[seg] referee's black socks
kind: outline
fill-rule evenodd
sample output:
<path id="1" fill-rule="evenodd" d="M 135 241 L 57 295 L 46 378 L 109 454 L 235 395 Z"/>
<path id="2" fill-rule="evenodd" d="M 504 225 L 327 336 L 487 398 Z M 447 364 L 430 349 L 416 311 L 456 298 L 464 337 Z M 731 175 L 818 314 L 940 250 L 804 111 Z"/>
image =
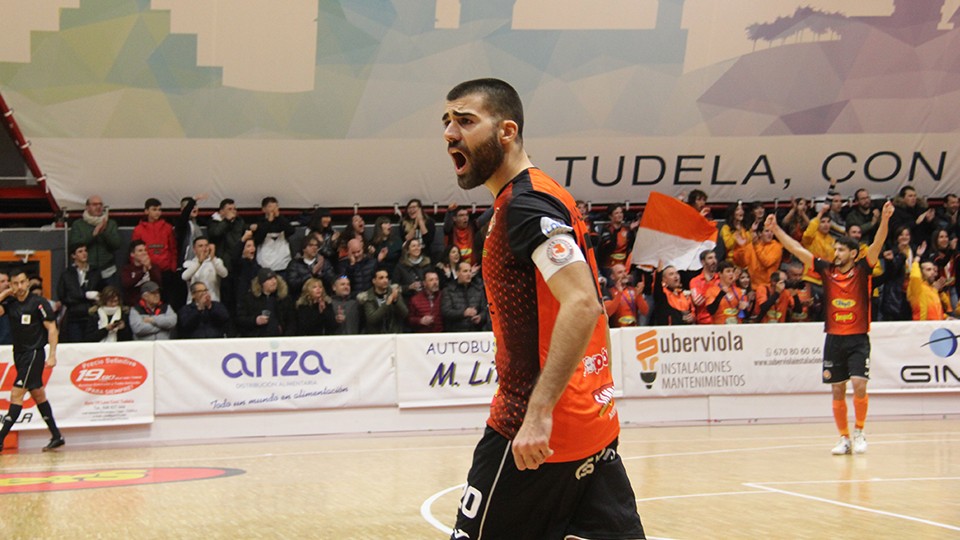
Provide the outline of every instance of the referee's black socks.
<path id="1" fill-rule="evenodd" d="M 56 424 L 49 401 L 45 401 L 41 403 L 37 403 L 37 408 L 48 427 L 53 439 L 61 439 L 61 434 Z"/>
<path id="2" fill-rule="evenodd" d="M 0 446 L 3 440 L 9 432 L 21 413 L 22 409 L 22 405 L 18 404 L 11 404 L 7 414 L 2 419 L 2 426 L 0 426 Z"/>

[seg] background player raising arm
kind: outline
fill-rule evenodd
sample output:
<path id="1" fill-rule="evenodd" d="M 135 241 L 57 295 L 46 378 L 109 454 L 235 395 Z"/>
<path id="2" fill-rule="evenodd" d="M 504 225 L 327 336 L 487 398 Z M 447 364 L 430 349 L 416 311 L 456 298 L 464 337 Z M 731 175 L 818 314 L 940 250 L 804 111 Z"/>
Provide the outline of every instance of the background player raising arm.
<path id="1" fill-rule="evenodd" d="M 589 267 L 585 262 L 578 261 L 559 269 L 546 283 L 560 304 L 545 364 L 531 395 L 526 415 L 512 445 L 512 450 L 518 469 L 537 469 L 553 452 L 549 445 L 552 428 L 552 414 L 556 404 L 581 361 L 599 317 L 603 313 Z"/>
<path id="2" fill-rule="evenodd" d="M 797 241 L 779 227 L 775 216 L 772 214 L 767 216 L 764 228 L 771 229 L 776 237 L 786 249 L 799 259 L 806 267 L 813 264 L 814 256 Z M 865 259 L 872 268 L 878 262 L 888 231 L 889 220 L 894 211 L 893 204 L 889 201 L 883 205 L 881 221 L 874 239 L 865 253 Z M 852 264 L 852 258 L 849 263 Z"/>

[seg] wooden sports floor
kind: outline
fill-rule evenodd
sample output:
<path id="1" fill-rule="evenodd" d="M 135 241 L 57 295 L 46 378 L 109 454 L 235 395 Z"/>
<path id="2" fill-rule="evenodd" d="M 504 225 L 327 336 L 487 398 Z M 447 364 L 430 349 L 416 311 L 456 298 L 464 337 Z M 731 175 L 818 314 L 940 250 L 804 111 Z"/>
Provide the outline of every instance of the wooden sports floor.
<path id="1" fill-rule="evenodd" d="M 47 455 L 34 450 L 0 455 L 0 490 L 18 486 L 32 491 L 0 494 L 0 539 L 152 538 L 253 539 L 444 539 L 449 534 L 473 448 L 481 432 L 434 434 L 247 439 L 221 444 L 107 448 L 68 446 Z M 624 428 L 620 448 L 636 492 L 639 510 L 649 538 L 691 539 L 700 538 L 921 539 L 960 538 L 960 419 L 872 422 L 867 427 L 869 450 L 865 455 L 833 456 L 829 452 L 836 440 L 832 424 L 746 425 Z M 229 468 L 230 475 L 189 481 L 109 487 L 109 478 L 136 478 L 171 470 L 192 471 Z M 93 484 L 96 488 L 50 491 L 58 486 L 84 487 Z"/>

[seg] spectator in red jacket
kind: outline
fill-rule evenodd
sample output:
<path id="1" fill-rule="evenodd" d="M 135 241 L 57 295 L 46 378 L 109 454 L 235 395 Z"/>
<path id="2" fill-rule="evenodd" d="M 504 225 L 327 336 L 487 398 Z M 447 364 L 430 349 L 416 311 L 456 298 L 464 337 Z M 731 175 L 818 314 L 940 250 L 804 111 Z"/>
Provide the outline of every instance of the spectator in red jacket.
<path id="1" fill-rule="evenodd" d="M 439 275 L 436 270 L 431 269 L 424 272 L 423 288 L 410 298 L 408 305 L 408 323 L 413 332 L 443 332 L 443 318 L 441 312 L 441 296 Z"/>

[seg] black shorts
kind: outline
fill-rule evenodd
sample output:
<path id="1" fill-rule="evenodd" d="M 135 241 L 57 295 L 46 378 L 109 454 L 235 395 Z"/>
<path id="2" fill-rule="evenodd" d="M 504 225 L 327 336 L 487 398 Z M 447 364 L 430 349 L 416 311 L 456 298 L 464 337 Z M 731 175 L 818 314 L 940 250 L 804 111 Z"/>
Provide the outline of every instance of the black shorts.
<path id="1" fill-rule="evenodd" d="M 23 388 L 31 390 L 43 387 L 43 382 L 42 377 L 45 365 L 45 354 L 43 350 L 39 350 L 26 351 L 18 353 L 14 353 L 14 362 L 17 373 L 13 386 L 19 388 Z"/>
<path id="2" fill-rule="evenodd" d="M 823 355 L 823 365 L 822 382 L 829 384 L 843 383 L 853 377 L 869 379 L 869 361 L 871 348 L 868 334 L 846 335 L 835 335 L 827 334 L 825 341 Z"/>
<path id="3" fill-rule="evenodd" d="M 473 462 L 462 496 L 456 524 L 450 539 L 491 540 L 559 540 L 567 537 L 603 540 L 645 538 L 636 504 L 635 496 L 618 453 L 616 440 L 598 454 L 575 462 L 545 463 L 535 470 L 518 471 L 513 458 L 510 441 L 488 426 L 475 451 Z"/>

